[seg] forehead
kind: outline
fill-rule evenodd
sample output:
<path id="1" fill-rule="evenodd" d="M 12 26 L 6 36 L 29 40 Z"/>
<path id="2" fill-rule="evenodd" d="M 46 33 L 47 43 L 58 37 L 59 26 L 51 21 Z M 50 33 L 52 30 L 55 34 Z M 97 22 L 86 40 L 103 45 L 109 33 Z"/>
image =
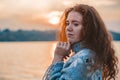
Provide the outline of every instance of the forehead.
<path id="1" fill-rule="evenodd" d="M 79 13 L 75 11 L 70 11 L 72 12 L 69 12 L 66 20 L 73 20 L 82 21 L 82 15 Z"/>

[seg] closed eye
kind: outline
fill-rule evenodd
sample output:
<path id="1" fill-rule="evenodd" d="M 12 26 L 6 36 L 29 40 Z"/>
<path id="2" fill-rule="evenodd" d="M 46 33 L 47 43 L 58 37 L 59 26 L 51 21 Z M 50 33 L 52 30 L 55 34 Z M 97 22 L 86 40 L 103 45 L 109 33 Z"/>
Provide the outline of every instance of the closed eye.
<path id="1" fill-rule="evenodd" d="M 79 24 L 78 23 L 74 23 L 74 26 L 78 26 Z"/>
<path id="2" fill-rule="evenodd" d="M 70 25 L 69 24 L 68 20 L 67 22 L 66 20 L 66 26 Z"/>
<path id="3" fill-rule="evenodd" d="M 73 22 L 73 25 L 77 27 L 78 25 L 79 27 L 79 23 L 77 22 Z"/>

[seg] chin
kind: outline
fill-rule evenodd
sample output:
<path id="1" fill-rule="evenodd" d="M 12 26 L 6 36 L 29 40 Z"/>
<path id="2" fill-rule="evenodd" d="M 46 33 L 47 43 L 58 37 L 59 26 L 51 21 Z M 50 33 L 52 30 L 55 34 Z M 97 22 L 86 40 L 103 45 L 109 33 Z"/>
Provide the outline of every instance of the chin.
<path id="1" fill-rule="evenodd" d="M 71 43 L 69 44 L 73 44 L 77 42 L 80 42 L 80 40 L 70 39 L 67 40 Z"/>
<path id="2" fill-rule="evenodd" d="M 74 44 L 76 42 L 74 41 L 69 39 L 67 40 L 71 43 L 69 44 Z"/>

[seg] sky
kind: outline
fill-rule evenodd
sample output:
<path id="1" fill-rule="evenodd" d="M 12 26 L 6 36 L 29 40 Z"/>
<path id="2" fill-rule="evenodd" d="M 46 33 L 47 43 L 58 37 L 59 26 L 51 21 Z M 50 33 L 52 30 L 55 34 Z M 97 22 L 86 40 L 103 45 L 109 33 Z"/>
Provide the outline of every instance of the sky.
<path id="1" fill-rule="evenodd" d="M 108 29 L 113 31 L 120 32 L 120 0 L 0 0 L 0 30 L 2 30 L 8 28 L 12 30 L 16 30 L 20 29 L 27 30 L 46 30 L 57 29 L 59 27 L 58 23 L 61 15 L 66 8 L 73 6 L 76 4 L 80 3 L 81 4 L 87 4 L 92 6 L 97 9 L 97 10 L 101 16 L 106 25 Z"/>

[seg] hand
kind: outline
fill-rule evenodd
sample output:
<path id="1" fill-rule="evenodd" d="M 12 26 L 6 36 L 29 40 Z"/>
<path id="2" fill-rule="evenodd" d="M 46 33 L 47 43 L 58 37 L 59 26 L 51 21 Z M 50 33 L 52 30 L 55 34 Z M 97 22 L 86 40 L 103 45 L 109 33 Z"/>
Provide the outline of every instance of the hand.
<path id="1" fill-rule="evenodd" d="M 54 55 L 54 57 L 53 62 L 57 62 L 62 61 L 62 60 L 67 58 L 68 56 L 69 58 L 70 50 L 70 43 L 68 42 L 58 42 L 58 43 L 55 50 Z"/>

